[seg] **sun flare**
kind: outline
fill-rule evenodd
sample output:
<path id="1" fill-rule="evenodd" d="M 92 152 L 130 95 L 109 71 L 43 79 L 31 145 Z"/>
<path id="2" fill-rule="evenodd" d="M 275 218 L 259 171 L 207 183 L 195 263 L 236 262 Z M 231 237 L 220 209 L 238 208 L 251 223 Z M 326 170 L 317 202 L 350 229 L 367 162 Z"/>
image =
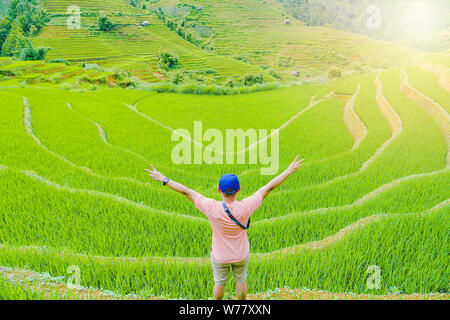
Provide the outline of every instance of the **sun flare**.
<path id="1" fill-rule="evenodd" d="M 424 1 L 420 1 L 412 4 L 405 12 L 405 20 L 407 21 L 406 25 L 411 32 L 418 32 L 425 31 L 429 30 L 433 28 L 436 21 L 435 19 L 437 15 L 436 16 L 435 8 L 428 3 Z"/>

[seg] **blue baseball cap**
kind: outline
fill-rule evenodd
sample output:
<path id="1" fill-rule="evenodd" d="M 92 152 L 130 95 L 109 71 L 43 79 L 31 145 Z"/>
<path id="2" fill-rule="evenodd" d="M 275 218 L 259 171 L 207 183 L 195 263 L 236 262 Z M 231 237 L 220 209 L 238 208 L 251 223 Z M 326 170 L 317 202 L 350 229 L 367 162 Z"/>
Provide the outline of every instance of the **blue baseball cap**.
<path id="1" fill-rule="evenodd" d="M 240 187 L 239 181 L 237 176 L 233 174 L 225 174 L 221 176 L 219 183 L 219 187 L 222 192 L 226 194 L 233 194 L 239 191 Z"/>

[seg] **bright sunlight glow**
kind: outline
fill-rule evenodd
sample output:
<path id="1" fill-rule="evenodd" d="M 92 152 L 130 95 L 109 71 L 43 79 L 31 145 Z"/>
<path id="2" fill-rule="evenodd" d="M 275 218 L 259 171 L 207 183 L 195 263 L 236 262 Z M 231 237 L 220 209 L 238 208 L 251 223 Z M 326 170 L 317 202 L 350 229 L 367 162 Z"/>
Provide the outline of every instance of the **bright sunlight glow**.
<path id="1" fill-rule="evenodd" d="M 406 27 L 412 32 L 419 32 L 426 31 L 432 29 L 436 21 L 435 20 L 437 15 L 435 8 L 431 7 L 429 1 L 422 1 L 416 2 L 411 4 L 411 5 L 405 12 Z"/>

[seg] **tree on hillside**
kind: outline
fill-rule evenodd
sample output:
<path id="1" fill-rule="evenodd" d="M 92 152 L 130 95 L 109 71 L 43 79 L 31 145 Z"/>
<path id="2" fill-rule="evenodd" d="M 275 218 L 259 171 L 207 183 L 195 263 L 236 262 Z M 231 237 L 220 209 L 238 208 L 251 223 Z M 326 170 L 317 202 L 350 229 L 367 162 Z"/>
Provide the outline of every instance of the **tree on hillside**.
<path id="1" fill-rule="evenodd" d="M 331 67 L 328 72 L 328 76 L 330 79 L 341 78 L 342 76 L 342 70 L 340 68 L 336 67 Z"/>
<path id="2" fill-rule="evenodd" d="M 0 47 L 2 55 L 15 56 L 20 56 L 21 49 L 28 48 L 26 36 L 33 36 L 37 34 L 49 20 L 49 18 L 44 6 L 42 0 L 12 0 L 7 11 L 7 15 L 0 20 Z"/>
<path id="3" fill-rule="evenodd" d="M 33 61 L 38 60 L 45 60 L 48 52 L 51 48 L 41 47 L 34 48 L 31 42 L 28 38 L 25 38 L 25 39 L 22 44 L 22 48 L 18 51 L 16 52 L 16 56 L 18 56 L 20 60 L 26 61 L 33 60 Z"/>
<path id="4" fill-rule="evenodd" d="M 4 16 L 0 21 L 0 52 L 1 54 L 3 44 L 8 36 L 9 33 L 11 29 L 12 23 L 8 16 Z"/>
<path id="5" fill-rule="evenodd" d="M 132 7 L 137 7 L 139 4 L 138 0 L 129 0 L 130 5 L 134 6 Z"/>
<path id="6" fill-rule="evenodd" d="M 261 74 L 253 74 L 252 73 L 245 75 L 241 80 L 244 86 L 251 86 L 264 83 L 264 76 Z"/>
<path id="7" fill-rule="evenodd" d="M 99 30 L 107 32 L 109 32 L 115 29 L 116 26 L 115 25 L 111 20 L 108 15 L 104 12 L 101 12 L 98 17 L 97 21 L 99 29 Z"/>
<path id="8" fill-rule="evenodd" d="M 172 73 L 171 71 L 169 78 L 171 83 L 178 85 L 184 81 L 185 79 L 183 72 L 177 71 L 173 71 Z"/>
<path id="9" fill-rule="evenodd" d="M 43 27 L 49 20 L 49 17 L 42 0 L 12 0 L 8 11 L 8 15 L 12 21 L 18 18 L 23 18 L 23 23 L 22 28 L 25 35 L 36 35 Z"/>
<path id="10" fill-rule="evenodd" d="M 11 29 L 2 46 L 2 54 L 8 56 L 12 56 L 14 55 L 24 47 L 25 40 L 26 38 L 22 29 L 21 24 L 19 19 L 15 19 L 17 20 L 12 24 Z"/>
<path id="11" fill-rule="evenodd" d="M 159 57 L 159 64 L 162 69 L 166 71 L 169 71 L 177 67 L 178 65 L 178 57 L 174 54 L 170 52 L 166 51 L 162 51 L 164 52 L 160 52 Z"/>

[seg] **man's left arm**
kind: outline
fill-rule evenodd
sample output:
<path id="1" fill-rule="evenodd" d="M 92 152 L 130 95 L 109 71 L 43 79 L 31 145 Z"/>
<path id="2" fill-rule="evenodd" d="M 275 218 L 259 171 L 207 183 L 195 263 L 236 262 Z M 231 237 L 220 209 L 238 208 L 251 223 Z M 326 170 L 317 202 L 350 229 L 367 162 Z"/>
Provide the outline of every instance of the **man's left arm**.
<path id="1" fill-rule="evenodd" d="M 195 203 L 196 199 L 201 196 L 201 194 L 193 190 L 188 188 L 180 183 L 174 181 L 170 179 L 169 180 L 166 185 L 173 190 L 185 196 L 194 203 Z M 155 180 L 163 183 L 166 178 L 165 176 L 155 169 L 155 168 L 152 163 L 151 166 L 153 170 L 145 169 L 150 175 L 151 178 Z"/>

